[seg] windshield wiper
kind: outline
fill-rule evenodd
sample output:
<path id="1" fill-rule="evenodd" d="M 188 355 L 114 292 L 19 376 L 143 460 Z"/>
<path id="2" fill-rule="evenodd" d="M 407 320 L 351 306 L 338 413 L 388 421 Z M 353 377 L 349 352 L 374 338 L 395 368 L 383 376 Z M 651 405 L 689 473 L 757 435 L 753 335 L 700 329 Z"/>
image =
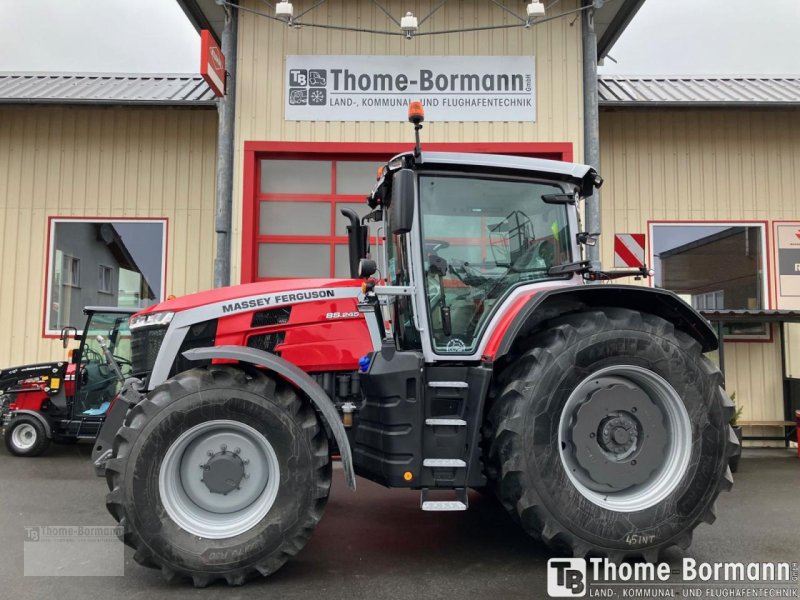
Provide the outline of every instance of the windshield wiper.
<path id="1" fill-rule="evenodd" d="M 591 261 L 585 260 L 586 261 L 581 261 L 552 266 L 547 270 L 547 274 L 552 276 L 579 273 L 588 273 L 591 269 Z"/>

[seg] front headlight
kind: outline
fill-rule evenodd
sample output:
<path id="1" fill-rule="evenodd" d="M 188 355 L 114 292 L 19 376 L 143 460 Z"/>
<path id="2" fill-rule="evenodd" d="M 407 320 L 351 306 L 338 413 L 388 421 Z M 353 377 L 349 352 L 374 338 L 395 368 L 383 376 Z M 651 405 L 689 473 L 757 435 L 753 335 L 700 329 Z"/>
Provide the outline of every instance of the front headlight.
<path id="1" fill-rule="evenodd" d="M 147 327 L 161 326 L 168 325 L 171 321 L 174 315 L 174 312 L 158 312 L 154 313 L 151 313 L 133 316 L 129 322 L 129 328 L 132 330 Z"/>

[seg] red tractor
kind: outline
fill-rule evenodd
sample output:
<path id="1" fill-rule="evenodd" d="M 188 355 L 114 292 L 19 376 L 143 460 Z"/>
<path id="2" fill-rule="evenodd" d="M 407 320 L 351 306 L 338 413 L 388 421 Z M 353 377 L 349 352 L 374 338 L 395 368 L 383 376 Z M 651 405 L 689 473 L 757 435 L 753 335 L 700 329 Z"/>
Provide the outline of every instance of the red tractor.
<path id="1" fill-rule="evenodd" d="M 733 410 L 717 367 L 702 354 L 718 346 L 708 322 L 670 291 L 634 286 L 585 284 L 632 273 L 594 271 L 582 257 L 582 246 L 595 240 L 579 224 L 578 202 L 602 183 L 589 166 L 528 158 L 420 151 L 418 137 L 416 149 L 390 159 L 367 201 L 372 211 L 362 219 L 348 212 L 352 280 L 315 279 L 263 282 L 214 290 L 164 302 L 131 317 L 133 372 L 150 374 L 142 380 L 129 379 L 98 438 L 93 459 L 110 486 L 107 505 L 139 563 L 160 569 L 168 580 L 189 578 L 199 587 L 221 578 L 236 586 L 257 575 L 269 575 L 303 548 L 323 514 L 331 485 L 333 453 L 340 455 L 346 483 L 355 490 L 356 475 L 390 487 L 419 490 L 422 511 L 467 510 L 469 488 L 491 490 L 525 531 L 560 553 L 654 560 L 670 545 L 689 546 L 696 525 L 714 520 L 714 499 L 732 483 L 727 461 L 739 448 L 728 422 Z M 369 254 L 369 225 L 375 223 L 385 231 L 385 243 Z"/>
<path id="2" fill-rule="evenodd" d="M 42 454 L 52 441 L 59 443 L 72 443 L 82 439 L 94 439 L 103 424 L 107 410 L 120 389 L 120 378 L 109 365 L 96 336 L 101 335 L 114 356 L 115 361 L 125 375 L 130 375 L 130 336 L 127 323 L 135 309 L 107 307 L 86 307 L 83 312 L 88 316 L 81 336 L 74 327 L 68 327 L 61 331 L 65 349 L 72 332 L 80 343 L 79 348 L 72 352 L 70 361 L 26 365 L 0 370 L 0 423 L 3 427 L 5 445 L 13 455 L 30 457 Z"/>

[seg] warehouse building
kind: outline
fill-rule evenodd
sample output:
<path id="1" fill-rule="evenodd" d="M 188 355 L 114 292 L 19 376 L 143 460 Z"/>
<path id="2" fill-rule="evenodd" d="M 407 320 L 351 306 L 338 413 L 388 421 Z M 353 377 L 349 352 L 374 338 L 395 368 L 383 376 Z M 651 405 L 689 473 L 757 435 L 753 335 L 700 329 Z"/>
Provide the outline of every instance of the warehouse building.
<path id="1" fill-rule="evenodd" d="M 237 29 L 234 107 L 230 278 L 233 283 L 295 277 L 347 275 L 345 224 L 338 208 L 364 209 L 363 196 L 374 182 L 375 168 L 393 154 L 409 148 L 413 132 L 405 121 L 405 101 L 412 92 L 426 100 L 429 122 L 423 132 L 424 147 L 583 161 L 585 149 L 581 7 L 577 0 L 562 0 L 542 22 L 528 27 L 490 2 L 445 3 L 427 20 L 430 31 L 462 30 L 444 35 L 386 35 L 336 29 L 349 23 L 377 32 L 397 29 L 378 4 L 364 0 L 350 3 L 328 1 L 310 11 L 303 27 L 276 20 L 266 4 L 248 0 L 232 11 Z M 0 297 L 0 366 L 62 356 L 57 330 L 69 320 L 75 302 L 148 303 L 147 296 L 180 295 L 214 286 L 218 114 L 213 94 L 200 78 L 186 75 L 0 75 L 0 230 L 3 234 Z M 797 277 L 787 271 L 800 218 L 794 193 L 800 173 L 800 79 L 602 78 L 599 82 L 603 238 L 600 257 L 607 268 L 615 263 L 614 234 L 647 234 L 642 252 L 657 272 L 652 284 L 669 287 L 703 310 L 800 310 Z M 800 337 L 787 326 L 785 343 L 778 323 L 740 321 L 725 325 L 725 361 L 729 390 L 736 392 L 749 421 L 779 421 L 785 418 L 784 376 L 800 377 Z M 604 56 L 642 2 L 607 2 L 595 17 L 598 55 Z M 226 9 L 211 0 L 179 0 L 193 23 L 221 40 Z M 92 226 L 92 245 L 122 258 L 84 259 L 67 241 L 75 221 Z M 440 3 L 416 2 L 414 13 L 423 18 Z M 750 434 L 780 436 L 780 427 L 759 427 Z M 398 2 L 383 3 L 391 14 L 405 14 Z"/>

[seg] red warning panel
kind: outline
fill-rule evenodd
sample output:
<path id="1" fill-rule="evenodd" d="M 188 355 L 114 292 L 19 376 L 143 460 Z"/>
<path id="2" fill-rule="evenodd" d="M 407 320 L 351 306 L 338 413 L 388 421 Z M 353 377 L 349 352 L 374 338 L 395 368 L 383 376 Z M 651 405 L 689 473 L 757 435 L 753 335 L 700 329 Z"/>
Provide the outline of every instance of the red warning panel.
<path id="1" fill-rule="evenodd" d="M 223 53 L 211 34 L 209 30 L 201 30 L 201 56 L 200 73 L 212 89 L 217 96 L 225 96 L 225 59 Z"/>
<path id="2" fill-rule="evenodd" d="M 615 234 L 614 239 L 614 266 L 618 268 L 638 268 L 645 266 L 645 242 L 646 238 L 645 234 L 627 234 Z"/>

